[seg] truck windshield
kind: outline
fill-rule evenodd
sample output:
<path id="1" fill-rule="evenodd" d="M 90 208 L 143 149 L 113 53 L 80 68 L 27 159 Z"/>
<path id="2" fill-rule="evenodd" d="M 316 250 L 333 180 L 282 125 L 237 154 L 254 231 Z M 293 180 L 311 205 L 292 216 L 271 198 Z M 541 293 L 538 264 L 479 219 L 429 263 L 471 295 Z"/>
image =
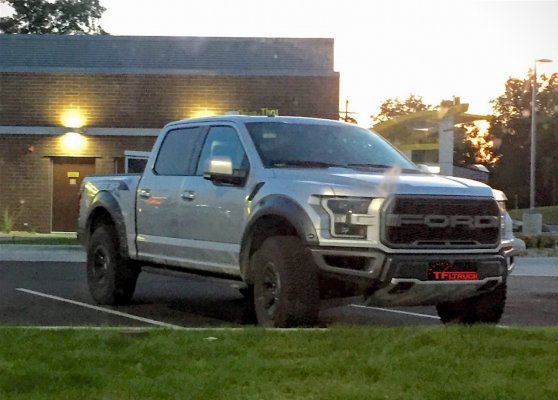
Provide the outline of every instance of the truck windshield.
<path id="1" fill-rule="evenodd" d="M 355 126 L 336 124 L 321 124 L 270 122 L 248 122 L 246 126 L 261 158 L 263 163 L 266 168 L 296 167 L 301 168 L 313 168 L 344 167 L 356 169 L 382 169 L 397 166 L 404 170 L 418 171 L 417 167 L 385 140 L 369 130 Z"/>

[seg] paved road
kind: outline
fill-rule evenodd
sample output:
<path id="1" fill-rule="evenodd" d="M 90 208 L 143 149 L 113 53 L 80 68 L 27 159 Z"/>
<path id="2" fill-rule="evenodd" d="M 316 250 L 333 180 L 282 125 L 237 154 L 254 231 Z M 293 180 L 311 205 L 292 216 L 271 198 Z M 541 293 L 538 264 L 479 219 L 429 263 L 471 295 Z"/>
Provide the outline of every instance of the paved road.
<path id="1" fill-rule="evenodd" d="M 86 256 L 81 246 L 74 245 L 72 246 L 56 246 L 34 245 L 22 245 L 2 244 L 0 243 L 0 261 L 9 261 L 58 262 L 84 262 Z"/>
<path id="2" fill-rule="evenodd" d="M 51 326 L 167 326 L 194 327 L 237 327 L 253 323 L 253 316 L 240 294 L 228 284 L 194 276 L 184 277 L 172 277 L 144 271 L 140 276 L 132 305 L 114 308 L 95 306 L 87 291 L 84 262 L 58 262 L 0 261 L 0 325 Z M 558 259 L 529 259 L 523 258 L 509 281 L 508 303 L 501 323 L 505 325 L 558 325 Z M 356 306 L 346 306 L 324 310 L 320 317 L 323 324 L 355 324 L 395 326 L 402 325 L 440 325 L 434 307 L 422 307 L 385 309 Z"/>

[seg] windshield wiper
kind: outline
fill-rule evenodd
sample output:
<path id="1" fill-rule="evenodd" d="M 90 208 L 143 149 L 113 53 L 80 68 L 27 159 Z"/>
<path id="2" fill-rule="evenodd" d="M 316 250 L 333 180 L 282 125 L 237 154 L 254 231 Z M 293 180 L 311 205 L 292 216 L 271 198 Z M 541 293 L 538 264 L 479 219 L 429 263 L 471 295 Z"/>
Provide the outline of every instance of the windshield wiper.
<path id="1" fill-rule="evenodd" d="M 269 164 L 273 167 L 287 167 L 292 166 L 304 168 L 320 168 L 341 167 L 348 167 L 343 165 L 325 162 L 320 161 L 300 160 L 272 160 Z"/>
<path id="2" fill-rule="evenodd" d="M 353 168 L 366 168 L 383 169 L 387 169 L 392 168 L 395 166 L 393 165 L 377 164 L 367 163 L 351 163 L 347 166 Z M 404 168 L 400 171 L 410 173 L 416 173 L 421 172 L 417 169 Z"/>
<path id="3" fill-rule="evenodd" d="M 348 167 L 357 167 L 370 168 L 377 168 L 386 169 L 391 168 L 394 166 L 392 165 L 379 164 L 367 163 L 350 163 L 349 162 Z"/>

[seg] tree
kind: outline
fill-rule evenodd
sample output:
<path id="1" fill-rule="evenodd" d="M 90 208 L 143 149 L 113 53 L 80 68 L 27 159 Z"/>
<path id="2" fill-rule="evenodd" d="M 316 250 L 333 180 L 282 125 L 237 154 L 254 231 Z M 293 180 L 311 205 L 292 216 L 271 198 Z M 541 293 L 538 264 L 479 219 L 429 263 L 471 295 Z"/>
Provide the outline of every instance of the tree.
<path id="1" fill-rule="evenodd" d="M 505 85 L 505 93 L 492 101 L 495 117 L 491 127 L 491 132 L 502 143 L 498 149 L 500 159 L 493 167 L 490 181 L 493 186 L 502 190 L 516 203 L 521 207 L 527 207 L 529 203 L 530 169 L 530 144 L 532 80 L 531 73 L 524 79 L 509 78 Z M 558 160 L 555 155 L 558 147 L 558 74 L 554 74 L 549 77 L 543 75 L 538 84 L 537 105 L 536 177 L 536 205 L 541 206 L 558 204 Z"/>
<path id="2" fill-rule="evenodd" d="M 386 122 L 396 117 L 411 114 L 422 111 L 430 111 L 436 109 L 431 105 L 425 104 L 421 96 L 410 94 L 408 98 L 402 101 L 398 98 L 385 100 L 380 106 L 380 113 L 371 117 L 374 124 Z M 425 143 L 431 143 L 437 140 L 437 136 L 430 130 L 428 126 L 417 125 L 416 123 L 410 122 L 410 123 L 387 128 L 380 133 L 395 145 Z"/>
<path id="3" fill-rule="evenodd" d="M 499 157 L 494 151 L 494 139 L 490 131 L 490 124 L 488 121 L 478 120 L 474 122 L 467 122 L 455 127 L 455 131 L 456 137 L 463 137 L 463 141 L 456 141 L 456 165 L 466 166 L 474 164 L 481 164 L 487 166 L 492 165 L 498 161 Z"/>
<path id="4" fill-rule="evenodd" d="M 402 101 L 398 98 L 385 100 L 380 106 L 380 113 L 377 115 L 372 117 L 374 124 L 384 122 L 395 117 L 421 111 L 435 110 L 432 105 L 425 104 L 421 96 L 417 96 L 411 93 L 406 100 Z"/>
<path id="5" fill-rule="evenodd" d="M 0 3 L 8 4 L 15 10 L 12 16 L 0 18 L 0 32 L 7 33 L 34 34 L 44 34 L 48 33 L 59 34 L 108 34 L 97 23 L 106 9 L 100 5 L 99 0 L 58 0 L 54 1 L 40 0 L 0 0 Z"/>

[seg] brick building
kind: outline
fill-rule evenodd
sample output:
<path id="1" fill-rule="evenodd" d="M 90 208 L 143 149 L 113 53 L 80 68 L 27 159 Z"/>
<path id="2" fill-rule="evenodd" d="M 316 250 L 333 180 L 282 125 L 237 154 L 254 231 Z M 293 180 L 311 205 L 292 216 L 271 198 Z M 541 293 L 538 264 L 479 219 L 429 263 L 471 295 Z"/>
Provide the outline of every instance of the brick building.
<path id="1" fill-rule="evenodd" d="M 77 216 L 76 201 L 79 184 L 85 175 L 122 172 L 125 150 L 150 150 L 159 129 L 169 121 L 233 111 L 253 112 L 264 108 L 276 110 L 282 115 L 295 115 L 338 119 L 339 74 L 333 71 L 333 39 L 157 37 L 22 35 L 0 35 L 0 230 L 6 226 L 5 213 L 14 221 L 14 230 L 35 230 L 41 232 L 74 230 Z"/>

